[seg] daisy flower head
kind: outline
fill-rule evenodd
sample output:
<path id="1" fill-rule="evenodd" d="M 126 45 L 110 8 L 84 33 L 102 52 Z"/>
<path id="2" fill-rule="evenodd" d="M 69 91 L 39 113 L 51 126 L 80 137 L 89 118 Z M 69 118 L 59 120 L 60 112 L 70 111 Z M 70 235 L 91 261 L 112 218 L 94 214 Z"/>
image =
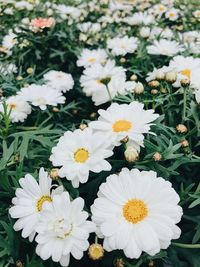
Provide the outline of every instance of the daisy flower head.
<path id="1" fill-rule="evenodd" d="M 133 103 L 127 104 L 120 104 L 114 103 L 106 110 L 100 109 L 98 112 L 100 116 L 97 121 L 93 121 L 88 125 L 96 131 L 103 133 L 103 134 L 107 140 L 110 140 L 110 143 L 114 146 L 118 146 L 122 143 L 120 141 L 127 137 L 135 146 L 139 151 L 139 147 L 143 145 L 144 135 L 142 134 L 150 132 L 149 131 L 153 121 L 159 117 L 159 115 L 154 113 L 154 110 L 144 110 L 144 105 L 136 101 L 131 102 Z"/>
<path id="2" fill-rule="evenodd" d="M 35 32 L 41 31 L 46 28 L 50 28 L 54 26 L 55 24 L 55 19 L 51 17 L 47 18 L 36 18 L 32 19 L 30 23 L 31 29 Z"/>
<path id="3" fill-rule="evenodd" d="M 165 17 L 171 21 L 176 21 L 179 17 L 179 13 L 177 9 L 171 8 L 173 9 L 168 10 L 165 14 Z"/>
<path id="4" fill-rule="evenodd" d="M 47 85 L 58 91 L 61 91 L 65 93 L 65 92 L 70 90 L 72 89 L 74 85 L 74 81 L 71 74 L 66 73 L 61 71 L 52 70 L 43 75 L 43 79 L 45 80 L 46 84 Z"/>
<path id="5" fill-rule="evenodd" d="M 176 56 L 171 60 L 169 64 L 169 68 L 170 68 L 177 72 L 178 76 L 176 83 L 172 84 L 176 87 L 180 87 L 180 81 L 183 79 L 188 79 L 190 80 L 190 84 L 193 88 L 197 89 L 199 88 L 200 80 L 199 74 L 200 72 L 200 60 L 199 58 L 195 58 L 191 56 L 189 57 L 180 56 Z"/>
<path id="6" fill-rule="evenodd" d="M 31 106 L 25 101 L 18 96 L 11 96 L 6 99 L 6 105 L 7 105 L 10 112 L 10 118 L 12 122 L 24 122 L 24 121 L 31 112 Z M 0 112 L 4 112 L 3 103 L 0 102 Z"/>
<path id="7" fill-rule="evenodd" d="M 101 64 L 106 62 L 108 56 L 107 55 L 105 50 L 100 48 L 95 50 L 83 49 L 80 56 L 79 57 L 77 61 L 77 66 L 81 67 L 81 66 L 85 67 L 85 68 L 90 66 L 96 63 L 100 63 Z"/>
<path id="8" fill-rule="evenodd" d="M 149 25 L 153 23 L 155 19 L 153 15 L 149 14 L 146 12 L 137 12 L 135 13 L 131 16 L 126 17 L 124 18 L 124 22 L 132 26 L 139 25 Z"/>
<path id="9" fill-rule="evenodd" d="M 6 64 L 4 64 L 0 63 L 0 75 L 7 75 L 17 73 L 17 69 L 18 70 L 16 65 L 12 63 Z"/>
<path id="10" fill-rule="evenodd" d="M 15 33 L 11 32 L 10 33 L 4 36 L 2 42 L 3 49 L 4 48 L 6 49 L 8 54 L 10 55 L 12 54 L 12 50 L 14 46 L 18 43 L 17 39 L 17 35 Z"/>
<path id="11" fill-rule="evenodd" d="M 51 192 L 51 185 L 52 181 L 49 177 L 47 171 L 46 173 L 42 167 L 39 172 L 39 181 L 37 182 L 35 178 L 31 174 L 26 174 L 25 177 L 20 179 L 19 182 L 21 188 L 17 188 L 16 193 L 15 191 L 16 196 L 12 200 L 13 206 L 9 210 L 11 217 L 15 219 L 18 219 L 14 225 L 15 232 L 16 231 L 22 230 L 22 237 L 25 238 L 29 237 L 30 241 L 32 241 L 35 235 L 35 228 L 40 218 L 42 209 L 45 202 L 51 202 L 53 195 L 61 192 L 63 188 L 59 187 Z"/>
<path id="12" fill-rule="evenodd" d="M 113 174 L 108 177 L 105 183 L 100 186 L 98 197 L 91 208 L 92 214 L 92 219 L 99 229 L 100 234 L 104 237 L 104 248 L 108 251 L 119 249 L 123 250 L 127 258 L 139 258 L 143 251 L 152 256 L 156 254 L 162 249 L 166 249 L 170 244 L 172 239 L 179 238 L 181 231 L 177 225 L 181 219 L 182 213 L 182 209 L 178 204 L 179 200 L 179 196 L 172 187 L 171 183 L 158 176 L 155 171 L 140 171 L 136 169 L 129 170 L 125 168 L 117 175 Z"/>
<path id="13" fill-rule="evenodd" d="M 86 183 L 89 177 L 89 173 L 90 171 L 98 173 L 102 171 L 107 171 L 111 170 L 111 165 L 105 159 L 109 157 L 113 154 L 112 150 L 107 148 L 108 146 L 107 142 L 104 137 L 101 133 L 93 133 L 92 129 L 88 128 L 82 130 L 78 129 L 73 132 L 69 131 L 65 132 L 64 136 L 60 138 L 58 143 L 52 150 L 52 155 L 50 156 L 50 160 L 53 164 L 53 166 L 61 167 L 58 172 L 60 177 L 65 177 L 72 182 L 73 187 L 78 187 L 80 183 Z"/>
<path id="14" fill-rule="evenodd" d="M 68 266 L 70 259 L 70 253 L 75 259 L 80 260 L 83 256 L 83 252 L 87 250 L 89 246 L 88 238 L 90 233 L 95 231 L 95 224 L 92 222 L 87 220 L 88 216 L 87 212 L 83 211 L 84 205 L 84 200 L 80 197 L 70 202 L 70 197 L 67 191 L 62 193 L 63 194 L 52 196 L 52 203 L 45 203 L 44 207 L 40 221 L 36 228 L 38 234 L 36 238 L 36 241 L 38 244 L 36 248 L 36 252 L 44 261 L 51 257 L 54 262 L 59 262 L 63 266 Z"/>
<path id="15" fill-rule="evenodd" d="M 47 107 L 47 105 L 56 106 L 58 105 L 56 104 L 61 104 L 65 103 L 65 98 L 62 94 L 62 93 L 58 91 L 47 85 L 42 85 L 32 84 L 32 85 L 22 88 L 18 94 L 23 100 L 30 102 L 33 106 L 37 106 L 40 107 L 41 110 L 45 110 Z"/>
<path id="16" fill-rule="evenodd" d="M 183 51 L 184 50 L 183 46 L 178 43 L 179 42 L 173 41 L 172 41 L 164 39 L 160 39 L 159 41 L 155 40 L 152 45 L 147 46 L 147 50 L 148 54 L 156 55 L 173 56 Z"/>
<path id="17" fill-rule="evenodd" d="M 126 36 L 122 37 L 116 37 L 107 41 L 107 45 L 109 49 L 111 49 L 112 54 L 115 56 L 124 56 L 128 53 L 134 53 L 136 50 L 138 46 L 138 39 L 135 37 L 131 37 Z"/>
<path id="18" fill-rule="evenodd" d="M 99 105 L 105 103 L 109 101 L 114 97 L 116 96 L 117 92 L 111 92 L 107 89 L 114 80 L 118 80 L 119 81 L 120 79 L 124 80 L 126 79 L 125 70 L 124 68 L 116 66 L 114 61 L 110 60 L 108 60 L 105 65 L 97 64 L 99 63 L 92 65 L 92 66 L 85 69 L 80 79 L 81 86 L 83 87 L 83 91 L 85 92 L 87 96 L 92 96 L 92 99 L 95 103 L 95 105 Z"/>

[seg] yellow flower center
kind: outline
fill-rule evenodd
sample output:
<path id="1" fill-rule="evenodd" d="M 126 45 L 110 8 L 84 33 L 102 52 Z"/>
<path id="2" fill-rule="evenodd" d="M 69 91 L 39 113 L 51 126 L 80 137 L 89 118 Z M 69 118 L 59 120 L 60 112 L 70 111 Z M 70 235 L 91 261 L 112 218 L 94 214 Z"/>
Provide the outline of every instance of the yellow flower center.
<path id="1" fill-rule="evenodd" d="M 169 13 L 169 17 L 174 17 L 176 15 L 173 13 Z"/>
<path id="2" fill-rule="evenodd" d="M 96 61 L 96 58 L 90 58 L 89 57 L 88 62 L 92 63 Z"/>
<path id="3" fill-rule="evenodd" d="M 82 148 L 78 149 L 74 154 L 74 157 L 75 161 L 79 163 L 83 163 L 87 161 L 89 157 L 89 153 L 86 149 Z"/>
<path id="4" fill-rule="evenodd" d="M 131 122 L 126 120 L 119 120 L 115 122 L 112 127 L 113 127 L 113 131 L 116 132 L 126 132 L 130 130 L 132 126 Z"/>
<path id="5" fill-rule="evenodd" d="M 52 202 L 52 200 L 50 196 L 46 195 L 43 196 L 37 201 L 36 208 L 39 213 L 42 209 L 42 205 L 43 207 L 44 202 L 49 201 L 47 202 Z"/>
<path id="6" fill-rule="evenodd" d="M 10 108 L 10 109 L 14 109 L 18 106 L 14 103 L 10 103 L 12 104 L 9 104 Z"/>
<path id="7" fill-rule="evenodd" d="M 89 248 L 89 249 L 88 253 L 90 258 L 93 260 L 98 260 L 103 257 L 104 253 L 104 249 L 103 249 L 102 245 L 98 244 L 92 244 Z"/>
<path id="8" fill-rule="evenodd" d="M 191 70 L 189 69 L 185 69 L 181 71 L 181 74 L 188 77 L 189 80 L 191 75 Z"/>
<path id="9" fill-rule="evenodd" d="M 130 199 L 123 207 L 123 215 L 124 217 L 127 221 L 132 223 L 135 224 L 143 220 L 148 214 L 148 210 L 147 206 L 144 202 L 144 201 L 137 199 Z"/>

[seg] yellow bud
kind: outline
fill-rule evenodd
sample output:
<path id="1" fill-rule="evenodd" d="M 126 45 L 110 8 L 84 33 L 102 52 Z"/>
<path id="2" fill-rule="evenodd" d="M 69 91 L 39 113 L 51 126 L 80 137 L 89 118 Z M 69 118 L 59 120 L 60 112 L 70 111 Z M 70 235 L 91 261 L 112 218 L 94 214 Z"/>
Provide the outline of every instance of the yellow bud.
<path id="1" fill-rule="evenodd" d="M 86 127 L 87 129 L 87 125 L 85 124 L 80 124 L 79 129 L 84 130 Z"/>
<path id="2" fill-rule="evenodd" d="M 162 155 L 158 152 L 157 152 L 153 155 L 153 159 L 156 161 L 160 161 L 162 159 Z"/>
<path id="3" fill-rule="evenodd" d="M 188 130 L 186 126 L 182 124 L 178 124 L 176 127 L 177 132 L 182 133 L 186 133 Z"/>
<path id="4" fill-rule="evenodd" d="M 126 61 L 126 59 L 124 58 L 120 58 L 120 63 L 125 63 Z"/>
<path id="5" fill-rule="evenodd" d="M 131 81 L 136 81 L 138 79 L 137 75 L 133 74 L 130 78 Z"/>
<path id="6" fill-rule="evenodd" d="M 125 151 L 124 153 L 125 159 L 129 162 L 133 162 L 137 160 L 138 160 L 139 156 L 139 154 L 137 150 L 133 147 L 132 146 L 128 146 Z"/>
<path id="7" fill-rule="evenodd" d="M 95 244 L 90 245 L 88 252 L 89 257 L 93 260 L 100 260 L 104 255 L 104 250 L 101 244 L 97 244 L 93 243 Z"/>
<path id="8" fill-rule="evenodd" d="M 166 81 L 170 83 L 174 83 L 176 81 L 177 77 L 177 73 L 173 71 L 169 71 L 171 72 L 167 72 L 165 76 Z"/>
<path id="9" fill-rule="evenodd" d="M 53 106 L 52 111 L 57 113 L 57 112 L 61 111 L 56 107 L 54 107 Z"/>
<path id="10" fill-rule="evenodd" d="M 23 80 L 23 77 L 22 76 L 18 76 L 17 75 L 16 80 L 21 81 L 19 80 Z"/>
<path id="11" fill-rule="evenodd" d="M 151 87 L 155 87 L 156 88 L 160 86 L 160 83 L 156 80 L 152 80 L 154 81 L 151 81 L 147 84 Z"/>
<path id="12" fill-rule="evenodd" d="M 184 147 L 184 148 L 189 146 L 189 142 L 187 140 L 183 140 L 180 142 L 182 147 Z"/>
<path id="13" fill-rule="evenodd" d="M 137 83 L 134 89 L 134 93 L 137 94 L 142 94 L 144 91 L 144 87 L 142 83 L 141 82 L 137 82 Z"/>
<path id="14" fill-rule="evenodd" d="M 30 67 L 29 68 L 28 67 L 26 71 L 28 74 L 32 74 L 34 70 L 34 69 Z"/>
<path id="15" fill-rule="evenodd" d="M 57 168 L 53 168 L 53 170 L 52 168 L 49 174 L 52 180 L 56 180 L 59 179 L 58 170 Z"/>

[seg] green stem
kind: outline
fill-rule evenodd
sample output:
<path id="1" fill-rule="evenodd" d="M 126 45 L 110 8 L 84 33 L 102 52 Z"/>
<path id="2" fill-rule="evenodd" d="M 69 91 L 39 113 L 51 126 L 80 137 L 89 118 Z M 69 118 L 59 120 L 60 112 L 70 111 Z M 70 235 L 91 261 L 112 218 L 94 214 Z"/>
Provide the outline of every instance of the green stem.
<path id="1" fill-rule="evenodd" d="M 106 83 L 106 87 L 110 100 L 111 104 L 113 101 L 113 100 L 110 93 L 109 89 L 107 84 Z"/>
<path id="2" fill-rule="evenodd" d="M 190 244 L 176 243 L 172 242 L 172 245 L 178 247 L 183 248 L 194 249 L 198 249 L 199 248 L 200 250 L 200 244 Z"/>
<path id="3" fill-rule="evenodd" d="M 185 88 L 182 89 L 184 90 L 183 97 L 183 123 L 186 119 L 186 114 L 187 100 L 187 89 Z"/>

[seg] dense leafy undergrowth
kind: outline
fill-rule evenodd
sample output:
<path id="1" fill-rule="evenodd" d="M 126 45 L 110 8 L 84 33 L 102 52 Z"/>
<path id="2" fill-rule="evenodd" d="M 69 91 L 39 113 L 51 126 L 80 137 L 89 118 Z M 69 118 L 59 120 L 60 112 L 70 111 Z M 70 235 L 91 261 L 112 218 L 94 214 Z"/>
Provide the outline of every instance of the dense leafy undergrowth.
<path id="1" fill-rule="evenodd" d="M 200 89 L 200 27 L 200 8 L 197 1 L 149 0 L 110 0 L 74 1 L 0 0 L 0 95 L 0 267 L 12 266 L 23 267 L 51 267 L 55 266 L 88 267 L 143 267 L 147 266 L 156 267 L 200 267 L 200 176 L 199 172 L 200 160 L 200 121 L 199 117 Z"/>

